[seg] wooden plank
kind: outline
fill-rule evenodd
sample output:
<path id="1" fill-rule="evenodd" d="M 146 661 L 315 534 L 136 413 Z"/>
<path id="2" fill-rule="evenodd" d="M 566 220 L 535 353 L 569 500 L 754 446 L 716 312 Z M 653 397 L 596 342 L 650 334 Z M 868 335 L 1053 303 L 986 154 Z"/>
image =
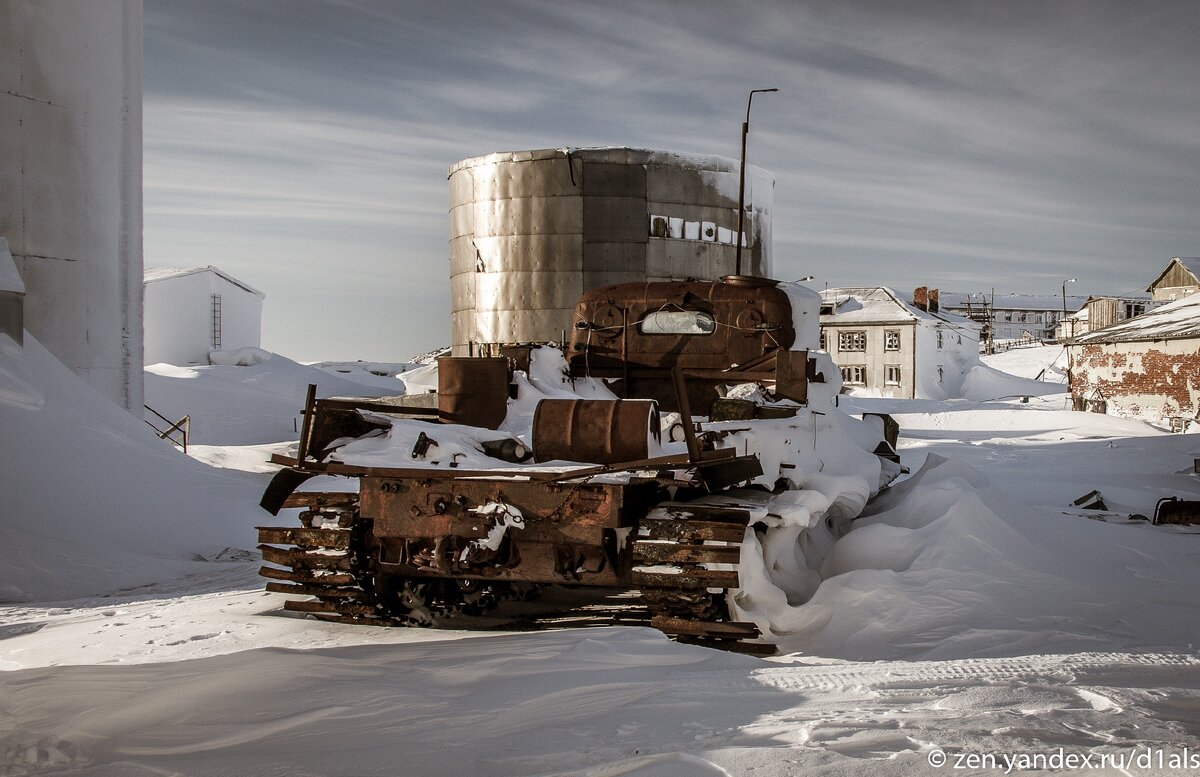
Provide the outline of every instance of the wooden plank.
<path id="1" fill-rule="evenodd" d="M 291 594 L 301 596 L 315 596 L 325 598 L 340 598 L 349 599 L 358 597 L 362 594 L 361 590 L 341 588 L 335 586 L 308 584 L 294 584 L 275 582 L 268 582 L 265 587 L 268 592 Z"/>
<path id="2" fill-rule="evenodd" d="M 283 502 L 283 508 L 349 507 L 356 506 L 359 497 L 357 492 L 294 492 Z"/>
<path id="3" fill-rule="evenodd" d="M 692 540 L 710 540 L 737 543 L 744 539 L 746 528 L 740 524 L 692 520 L 681 521 L 645 519 L 639 525 L 639 538 L 683 541 Z"/>
<path id="4" fill-rule="evenodd" d="M 357 579 L 354 575 L 347 573 L 333 573 L 319 574 L 315 571 L 309 570 L 291 570 L 265 566 L 260 568 L 259 575 L 273 580 L 286 580 L 301 584 L 348 585 L 353 585 L 357 583 Z"/>
<path id="5" fill-rule="evenodd" d="M 661 615 L 656 615 L 651 620 L 651 626 L 667 634 L 732 638 L 754 638 L 762 635 L 759 629 L 753 622 L 731 622 L 727 621 L 719 622 L 692 620 Z"/>
<path id="6" fill-rule="evenodd" d="M 292 567 L 294 569 L 323 569 L 343 571 L 348 571 L 351 567 L 349 557 L 344 555 L 332 555 L 309 553 L 299 549 L 282 549 L 269 545 L 263 544 L 258 546 L 264 560 L 269 563 Z"/>
<path id="7" fill-rule="evenodd" d="M 364 617 L 378 617 L 377 611 L 371 606 L 360 604 L 327 602 L 318 600 L 289 600 L 284 603 L 284 609 L 288 611 L 311 613 L 335 613 L 345 615 Z"/>
<path id="8" fill-rule="evenodd" d="M 666 563 L 692 564 L 699 563 L 713 563 L 736 564 L 740 557 L 741 547 L 736 545 L 726 546 L 681 545 L 669 542 L 634 542 L 632 549 L 634 562 L 651 564 Z"/>
<path id="9" fill-rule="evenodd" d="M 349 548 L 350 534 L 349 530 L 288 527 L 257 527 L 259 542 L 282 545 L 293 545 L 307 549 L 320 548 L 338 550 L 345 550 Z"/>
<path id="10" fill-rule="evenodd" d="M 685 588 L 736 588 L 739 584 L 737 571 L 729 570 L 690 569 L 677 573 L 632 571 L 632 584 L 641 587 L 650 587 L 674 589 Z"/>
<path id="11" fill-rule="evenodd" d="M 770 643 L 753 642 L 682 635 L 672 636 L 675 641 L 684 644 L 689 644 L 726 651 L 761 656 L 774 656 L 777 652 L 777 646 Z"/>

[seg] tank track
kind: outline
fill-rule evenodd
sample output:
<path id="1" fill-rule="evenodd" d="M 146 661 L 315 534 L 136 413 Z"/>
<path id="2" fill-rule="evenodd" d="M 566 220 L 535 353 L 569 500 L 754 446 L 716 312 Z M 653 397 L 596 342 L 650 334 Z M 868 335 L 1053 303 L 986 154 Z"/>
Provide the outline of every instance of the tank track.
<path id="1" fill-rule="evenodd" d="M 775 654 L 775 645 L 757 641 L 762 634 L 755 623 L 731 621 L 726 597 L 728 590 L 739 586 L 738 564 L 743 540 L 751 520 L 751 513 L 744 508 L 700 503 L 664 503 L 655 508 L 641 521 L 632 548 L 634 567 L 631 581 L 640 588 L 643 605 L 651 612 L 650 625 L 680 642 L 761 655 Z"/>
<path id="2" fill-rule="evenodd" d="M 423 578 L 380 578 L 374 569 L 371 522 L 359 518 L 356 494 L 302 492 L 291 495 L 283 507 L 302 508 L 299 527 L 258 527 L 259 548 L 265 563 L 258 572 L 268 580 L 265 590 L 300 597 L 284 601 L 284 609 L 330 621 L 387 626 L 431 626 L 439 616 L 484 614 L 505 599 L 522 597 L 524 590 L 501 582 Z M 737 563 L 750 514 L 743 509 L 687 504 L 663 504 L 651 511 L 631 539 L 634 563 L 633 582 L 641 594 L 630 607 L 640 607 L 649 614 L 649 624 L 677 641 L 727 650 L 767 655 L 775 653 L 774 645 L 755 641 L 761 635 L 755 623 L 730 622 L 724 594 L 738 585 Z M 644 617 L 631 613 L 605 622 L 644 621 Z"/>

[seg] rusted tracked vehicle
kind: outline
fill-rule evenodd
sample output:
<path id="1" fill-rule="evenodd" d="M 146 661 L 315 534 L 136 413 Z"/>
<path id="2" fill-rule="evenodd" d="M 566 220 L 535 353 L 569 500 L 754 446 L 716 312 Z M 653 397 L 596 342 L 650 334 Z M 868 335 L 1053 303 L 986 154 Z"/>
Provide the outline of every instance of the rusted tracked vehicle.
<path id="1" fill-rule="evenodd" d="M 440 363 L 438 408 L 419 408 L 406 397 L 380 400 L 316 399 L 310 386 L 298 452 L 274 478 L 261 503 L 275 515 L 283 508 L 301 508 L 300 526 L 259 528 L 267 590 L 297 595 L 285 608 L 326 618 L 385 624 L 423 624 L 447 612 L 481 613 L 535 585 L 556 584 L 637 592 L 652 625 L 677 639 L 750 652 L 771 652 L 753 623 L 730 622 L 725 594 L 739 586 L 740 545 L 753 525 L 752 509 L 712 498 L 763 474 L 758 458 L 727 449 L 686 422 L 680 425 L 687 452 L 654 457 L 660 407 L 691 419 L 693 410 L 721 412 L 717 386 L 757 382 L 802 404 L 814 371 L 806 351 L 793 351 L 796 313 L 788 295 L 772 281 L 731 279 L 720 283 L 655 283 L 612 286 L 586 294 L 576 307 L 576 324 L 565 350 L 567 369 L 574 378 L 605 378 L 621 400 L 543 399 L 537 406 L 530 435 L 532 451 L 511 435 L 477 445 L 488 466 L 461 466 L 455 456 L 431 455 L 450 429 L 496 429 L 503 421 L 514 369 L 529 370 L 530 348 L 505 349 L 509 355 L 448 359 Z M 348 439 L 375 434 L 405 417 L 410 427 L 421 426 L 407 459 L 385 467 L 339 463 L 331 452 Z M 357 478 L 358 493 L 295 491 L 307 479 L 322 474 Z"/>

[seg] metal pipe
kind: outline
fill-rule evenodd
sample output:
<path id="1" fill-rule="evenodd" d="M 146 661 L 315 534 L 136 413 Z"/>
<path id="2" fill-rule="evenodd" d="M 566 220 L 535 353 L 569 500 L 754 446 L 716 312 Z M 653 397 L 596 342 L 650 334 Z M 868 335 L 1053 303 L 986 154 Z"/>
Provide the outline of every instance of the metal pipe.
<path id="1" fill-rule="evenodd" d="M 750 114 L 753 94 L 757 93 L 778 92 L 778 88 L 752 89 L 749 94 L 745 118 L 742 126 L 741 141 L 741 152 L 739 174 L 738 216 L 735 255 L 735 275 L 741 275 L 741 263 L 742 245 L 745 239 L 744 234 L 744 203 L 745 185 L 746 151 Z"/>

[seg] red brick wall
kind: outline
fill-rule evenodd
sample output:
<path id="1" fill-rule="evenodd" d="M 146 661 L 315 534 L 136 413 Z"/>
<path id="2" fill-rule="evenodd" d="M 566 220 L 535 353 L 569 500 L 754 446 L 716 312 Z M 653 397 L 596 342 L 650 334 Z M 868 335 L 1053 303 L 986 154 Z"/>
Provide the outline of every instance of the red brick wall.
<path id="1" fill-rule="evenodd" d="M 1090 400 L 1102 398 L 1108 401 L 1110 413 L 1150 420 L 1158 420 L 1178 416 L 1195 417 L 1197 408 L 1192 392 L 1200 389 L 1200 343 L 1188 341 L 1172 341 L 1170 346 L 1166 343 L 1091 344 L 1071 347 L 1071 389 L 1073 397 Z"/>

